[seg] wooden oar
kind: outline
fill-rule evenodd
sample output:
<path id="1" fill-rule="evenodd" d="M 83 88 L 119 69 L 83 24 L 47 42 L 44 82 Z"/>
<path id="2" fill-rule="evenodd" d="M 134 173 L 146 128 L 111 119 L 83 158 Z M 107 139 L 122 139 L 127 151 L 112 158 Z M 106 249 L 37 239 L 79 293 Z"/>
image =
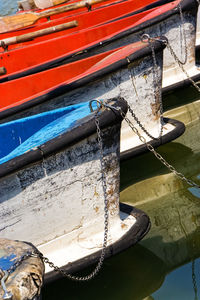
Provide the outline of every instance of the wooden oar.
<path id="1" fill-rule="evenodd" d="M 50 9 L 40 13 L 28 12 L 10 16 L 0 18 L 0 33 L 3 33 L 21 28 L 32 25 L 37 21 L 42 18 L 45 17 L 49 17 L 49 16 L 77 9 L 90 6 L 101 2 L 108 1 L 106 0 L 82 0 L 82 1 L 55 8 L 56 9 Z"/>
<path id="2" fill-rule="evenodd" d="M 35 38 L 42 36 L 60 31 L 78 26 L 78 22 L 75 20 L 73 21 L 55 26 L 49 27 L 45 29 L 40 30 L 33 32 L 21 35 L 8 38 L 1 40 L 0 41 L 0 46 L 4 48 L 8 46 L 9 45 L 24 42 L 32 40 Z M 1 72 L 0 74 L 1 76 Z"/>
<path id="3" fill-rule="evenodd" d="M 23 1 L 19 1 L 18 4 L 19 9 L 24 10 L 34 9 L 36 8 L 43 9 L 57 5 L 70 1 L 68 0 L 21 0 Z"/>

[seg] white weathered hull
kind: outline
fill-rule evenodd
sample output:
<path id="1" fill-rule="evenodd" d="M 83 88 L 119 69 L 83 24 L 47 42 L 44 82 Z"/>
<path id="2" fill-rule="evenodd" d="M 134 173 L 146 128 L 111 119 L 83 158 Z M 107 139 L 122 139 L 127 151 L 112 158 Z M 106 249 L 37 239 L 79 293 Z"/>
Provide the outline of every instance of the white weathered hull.
<path id="1" fill-rule="evenodd" d="M 91 137 L 82 141 L 75 146 L 73 146 L 44 160 L 16 172 L 1 179 L 0 200 L 1 198 L 1 219 L 3 225 L 1 229 L 1 237 L 12 239 L 28 240 L 38 246 L 55 238 L 74 231 L 79 228 L 86 226 L 93 226 L 99 218 L 99 223 L 103 222 L 104 199 L 103 195 L 101 178 L 100 157 L 96 136 Z M 119 127 L 117 130 L 111 129 L 112 134 L 111 147 L 103 149 L 109 171 L 107 172 L 108 190 L 112 194 L 109 198 L 109 207 L 111 220 L 117 218 L 119 213 Z"/>
<path id="2" fill-rule="evenodd" d="M 71 139 L 69 145 L 65 144 L 61 146 L 62 141 L 59 136 L 56 141 L 60 151 L 52 152 L 46 157 L 44 148 L 34 149 L 24 154 L 23 158 L 16 158 L 14 163 L 8 163 L 8 167 L 4 167 L 6 163 L 1 166 L 0 183 L 0 215 L 1 221 L 0 238 L 15 239 L 31 242 L 47 257 L 60 267 L 66 265 L 67 269 L 79 268 L 86 267 L 85 263 L 90 264 L 99 257 L 98 251 L 102 249 L 104 234 L 104 193 L 102 184 L 101 157 L 96 132 L 71 145 Z M 136 233 L 132 234 L 134 226 L 138 221 L 138 216 L 127 212 L 121 212 L 119 206 L 119 191 L 120 173 L 119 160 L 120 123 L 102 129 L 103 135 L 103 154 L 104 158 L 108 206 L 109 224 L 108 247 L 108 256 L 120 251 L 141 239 L 149 227 L 149 218 L 145 215 L 146 221 L 142 224 L 136 226 Z M 36 159 L 30 164 L 32 152 L 36 153 Z M 83 123 L 77 128 L 82 135 Z M 69 137 L 76 140 L 75 130 Z M 46 274 L 50 271 L 47 265 Z M 66 137 L 62 137 L 67 143 Z M 23 166 L 19 165 L 21 160 Z M 55 144 L 51 143 L 50 148 Z M 113 248 L 111 252 L 109 247 Z"/>

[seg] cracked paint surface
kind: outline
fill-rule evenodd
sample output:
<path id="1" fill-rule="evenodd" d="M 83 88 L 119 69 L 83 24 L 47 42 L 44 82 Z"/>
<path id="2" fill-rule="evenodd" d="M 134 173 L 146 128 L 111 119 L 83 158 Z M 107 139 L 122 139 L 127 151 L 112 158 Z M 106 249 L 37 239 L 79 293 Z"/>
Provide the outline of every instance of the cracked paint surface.
<path id="1" fill-rule="evenodd" d="M 97 136 L 95 134 L 90 137 L 62 151 L 47 158 L 42 162 L 38 162 L 31 165 L 0 180 L 0 215 L 1 221 L 0 236 L 12 239 L 18 239 L 30 241 L 37 245 L 51 240 L 64 234 L 71 232 L 87 225 L 95 223 L 98 218 L 102 219 L 103 226 L 104 204 L 104 199 L 102 187 L 99 146 L 97 142 Z M 110 217 L 115 218 L 119 213 L 119 125 L 105 129 L 103 132 L 105 169 L 107 186 L 107 193 Z"/>

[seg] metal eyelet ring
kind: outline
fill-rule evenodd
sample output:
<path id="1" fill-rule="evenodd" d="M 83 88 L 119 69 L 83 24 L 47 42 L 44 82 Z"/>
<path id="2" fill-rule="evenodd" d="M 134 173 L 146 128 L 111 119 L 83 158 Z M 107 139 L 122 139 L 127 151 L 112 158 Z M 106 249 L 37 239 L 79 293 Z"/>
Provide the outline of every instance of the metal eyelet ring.
<path id="1" fill-rule="evenodd" d="M 104 105 L 102 100 L 91 100 L 89 103 L 89 105 L 91 113 L 95 111 L 94 110 L 92 106 L 92 103 L 95 102 L 96 102 L 97 106 L 97 111 L 99 111 Z"/>
<path id="2" fill-rule="evenodd" d="M 149 34 L 143 34 L 141 38 L 141 41 L 144 43 L 150 42 L 151 38 L 150 38 Z"/>

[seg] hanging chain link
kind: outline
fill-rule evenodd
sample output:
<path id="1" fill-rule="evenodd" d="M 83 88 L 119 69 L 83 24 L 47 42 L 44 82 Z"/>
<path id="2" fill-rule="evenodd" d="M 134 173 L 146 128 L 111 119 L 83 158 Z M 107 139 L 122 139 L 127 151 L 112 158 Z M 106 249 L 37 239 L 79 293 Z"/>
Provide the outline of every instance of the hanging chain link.
<path id="1" fill-rule="evenodd" d="M 131 114 L 139 126 L 146 134 L 148 136 L 152 139 L 155 140 L 159 140 L 163 133 L 164 120 L 163 122 L 163 110 L 162 97 L 161 90 L 159 82 L 158 66 L 157 65 L 155 51 L 153 44 L 154 39 L 151 39 L 149 35 L 145 34 L 144 34 L 141 39 L 144 42 L 146 42 L 146 39 L 150 47 L 152 52 L 153 66 L 153 72 L 154 92 L 154 98 L 156 103 L 159 102 L 160 118 L 160 122 L 161 126 L 159 136 L 157 137 L 153 137 L 155 136 L 151 135 L 138 118 L 132 110 L 131 113 Z M 130 73 L 130 77 L 137 96 L 138 96 L 138 100 L 139 98 L 134 82 L 133 75 L 129 67 L 128 69 Z M 159 41 L 163 42 L 162 40 Z"/>
<path id="2" fill-rule="evenodd" d="M 95 122 L 97 130 L 97 134 L 100 151 L 100 158 L 102 177 L 102 181 L 104 197 L 104 235 L 103 244 L 100 257 L 98 262 L 93 272 L 88 275 L 81 277 L 75 276 L 68 273 L 62 269 L 57 266 L 46 257 L 42 256 L 44 255 L 39 252 L 35 254 L 38 255 L 42 258 L 42 260 L 57 272 L 61 273 L 63 276 L 75 281 L 87 281 L 93 278 L 100 270 L 104 261 L 107 244 L 108 234 L 108 219 L 109 215 L 108 210 L 108 203 L 106 191 L 107 190 L 105 170 L 105 163 L 103 157 L 103 146 L 100 127 L 99 124 L 98 113 L 99 109 L 95 114 Z M 148 150 L 153 153 L 156 158 L 162 163 L 173 173 L 178 177 L 189 185 L 195 187 L 200 188 L 200 186 L 191 180 L 186 178 L 183 174 L 179 172 L 162 157 L 154 148 L 151 144 L 146 141 L 145 137 L 140 134 L 138 130 L 131 121 L 127 118 L 125 113 L 120 108 L 112 107 L 108 105 L 103 105 L 113 110 L 117 110 L 128 124 L 134 133 L 137 134 L 141 142 L 145 144 Z M 163 133 L 163 127 L 164 123 L 163 118 L 163 109 L 161 91 L 159 87 L 158 67 L 157 67 L 155 51 L 152 42 L 155 39 L 151 38 L 148 38 L 148 42 L 151 48 L 154 68 L 153 69 L 153 73 L 155 85 L 155 99 L 159 98 L 161 128 L 160 132 L 159 137 L 153 137 L 145 128 L 141 123 L 129 105 L 128 104 L 128 109 L 132 116 L 135 120 L 139 126 L 150 138 L 155 140 L 160 139 Z M 177 56 L 171 46 L 167 41 L 166 45 L 172 55 L 179 66 L 194 86 L 200 93 L 200 89 L 195 82 L 191 79 L 189 75 L 183 66 L 187 61 L 188 53 L 187 49 L 186 36 L 184 26 L 184 22 L 182 10 L 180 3 L 178 6 L 179 7 L 181 22 L 181 35 L 183 36 L 185 52 L 185 58 L 182 62 Z M 133 83 L 133 78 L 131 73 L 131 78 Z M 196 1 L 199 3 L 199 0 Z"/>
<path id="3" fill-rule="evenodd" d="M 100 270 L 103 264 L 105 258 L 108 236 L 109 214 L 108 208 L 107 191 L 107 187 L 105 170 L 106 168 L 104 159 L 103 154 L 103 144 L 101 132 L 98 115 L 99 111 L 99 110 L 102 106 L 101 102 L 99 105 L 98 109 L 95 114 L 95 122 L 97 130 L 97 138 L 100 151 L 100 160 L 102 180 L 103 193 L 104 197 L 104 232 L 103 243 L 101 251 L 101 254 L 97 264 L 95 268 L 89 275 L 83 276 L 78 276 L 72 275 L 68 273 L 63 269 L 57 266 L 41 253 L 40 251 L 36 250 L 28 252 L 19 258 L 19 260 L 12 265 L 8 271 L 8 275 L 10 275 L 22 262 L 30 257 L 39 257 L 44 263 L 48 264 L 50 268 L 59 273 L 63 276 L 74 281 L 86 281 L 90 280 L 96 276 Z"/>
<path id="4" fill-rule="evenodd" d="M 103 144 L 100 127 L 99 122 L 98 113 L 100 108 L 102 107 L 100 102 L 100 106 L 95 114 L 95 122 L 97 130 L 97 138 L 100 151 L 100 163 L 101 167 L 102 181 L 104 200 L 104 234 L 103 243 L 101 251 L 101 254 L 97 264 L 95 268 L 89 275 L 83 276 L 78 276 L 72 275 L 67 272 L 63 269 L 57 266 L 41 253 L 39 252 L 34 253 L 39 256 L 44 262 L 50 266 L 50 268 L 54 269 L 54 271 L 58 272 L 63 276 L 74 281 L 88 281 L 95 277 L 97 275 L 101 268 L 103 264 L 105 257 L 107 244 L 108 236 L 108 228 L 109 214 L 108 210 L 107 189 L 106 179 L 105 168 L 105 163 L 103 155 Z"/>
<path id="5" fill-rule="evenodd" d="M 172 56 L 182 71 L 186 76 L 187 78 L 191 83 L 197 90 L 200 94 L 200 89 L 198 85 L 195 82 L 190 76 L 187 71 L 184 67 L 183 65 L 186 63 L 188 54 L 187 49 L 186 36 L 184 28 L 184 20 L 182 10 L 180 2 L 178 6 L 179 8 L 180 14 L 182 26 L 184 40 L 185 48 L 185 59 L 183 63 L 180 59 L 179 59 L 168 41 L 165 41 L 166 46 L 170 52 Z M 200 3 L 200 1 L 198 0 L 196 0 L 199 5 Z"/>
<path id="6" fill-rule="evenodd" d="M 108 206 L 107 194 L 106 192 L 107 188 L 105 170 L 105 163 L 103 157 L 103 145 L 100 128 L 98 116 L 99 108 L 95 114 L 95 122 L 97 130 L 97 137 L 100 150 L 100 160 L 102 176 L 102 182 L 104 198 L 104 232 L 103 245 L 101 250 L 101 254 L 98 262 L 95 268 L 89 275 L 83 276 L 79 276 L 71 275 L 61 268 L 57 266 L 46 257 L 42 253 L 37 250 L 33 251 L 29 251 L 18 259 L 7 271 L 9 275 L 16 270 L 17 267 L 25 260 L 31 257 L 38 257 L 43 260 L 43 262 L 49 265 L 54 271 L 58 272 L 69 279 L 76 281 L 87 281 L 95 277 L 98 273 L 102 267 L 105 256 L 107 244 L 108 234 L 108 221 L 109 217 Z M 163 109 L 162 102 L 161 91 L 159 87 L 158 70 L 156 60 L 155 51 L 152 42 L 157 39 L 151 38 L 147 35 L 145 35 L 152 50 L 153 66 L 154 64 L 153 73 L 155 85 L 155 99 L 159 98 L 160 112 L 161 128 L 160 132 L 159 137 L 153 137 L 145 128 L 141 123 L 129 105 L 128 104 L 128 109 L 132 116 L 139 126 L 150 138 L 155 140 L 159 139 L 162 135 L 163 131 Z M 183 174 L 179 172 L 171 165 L 155 150 L 153 146 L 146 141 L 145 137 L 140 134 L 138 130 L 131 121 L 127 118 L 125 113 L 120 109 L 122 108 L 112 107 L 108 105 L 104 105 L 104 106 L 118 111 L 130 127 L 135 134 L 139 137 L 140 141 L 146 145 L 149 151 L 153 153 L 155 157 L 159 159 L 169 170 L 182 180 L 186 182 L 191 186 L 195 187 L 200 188 L 200 186 L 191 180 L 186 178 Z M 171 46 L 168 42 L 162 40 L 166 45 L 172 55 L 179 66 L 196 89 L 200 92 L 200 89 L 196 83 L 192 79 L 184 68 L 183 66 L 187 61 L 187 56 L 188 56 L 183 16 L 181 5 L 179 3 L 180 18 L 181 16 L 182 31 L 185 47 L 185 58 L 183 62 L 178 58 Z M 4 276 L 3 275 L 4 271 L 2 270 L 0 277 Z M 199 4 L 200 4 L 200 0 L 196 0 Z M 133 83 L 133 78 L 131 73 L 131 78 Z"/>
<path id="7" fill-rule="evenodd" d="M 112 109 L 117 111 L 120 112 L 120 113 L 122 117 L 127 123 L 132 130 L 139 138 L 142 143 L 146 145 L 147 149 L 154 154 L 154 156 L 174 174 L 189 185 L 198 188 L 200 188 L 200 185 L 197 184 L 193 181 L 187 178 L 181 173 L 179 172 L 162 157 L 154 148 L 151 144 L 147 142 L 145 137 L 140 134 L 138 130 L 126 115 L 119 107 L 112 107 Z M 131 111 L 132 111 L 129 105 L 128 106 L 128 110 Z M 110 106 L 106 105 L 104 106 L 111 108 Z"/>
<path id="8" fill-rule="evenodd" d="M 169 50 L 171 54 L 174 58 L 178 65 L 184 73 L 188 79 L 197 90 L 200 94 L 200 89 L 198 85 L 195 82 L 190 76 L 183 66 L 182 64 L 175 53 L 173 49 L 169 43 L 166 43 L 166 45 Z"/>

